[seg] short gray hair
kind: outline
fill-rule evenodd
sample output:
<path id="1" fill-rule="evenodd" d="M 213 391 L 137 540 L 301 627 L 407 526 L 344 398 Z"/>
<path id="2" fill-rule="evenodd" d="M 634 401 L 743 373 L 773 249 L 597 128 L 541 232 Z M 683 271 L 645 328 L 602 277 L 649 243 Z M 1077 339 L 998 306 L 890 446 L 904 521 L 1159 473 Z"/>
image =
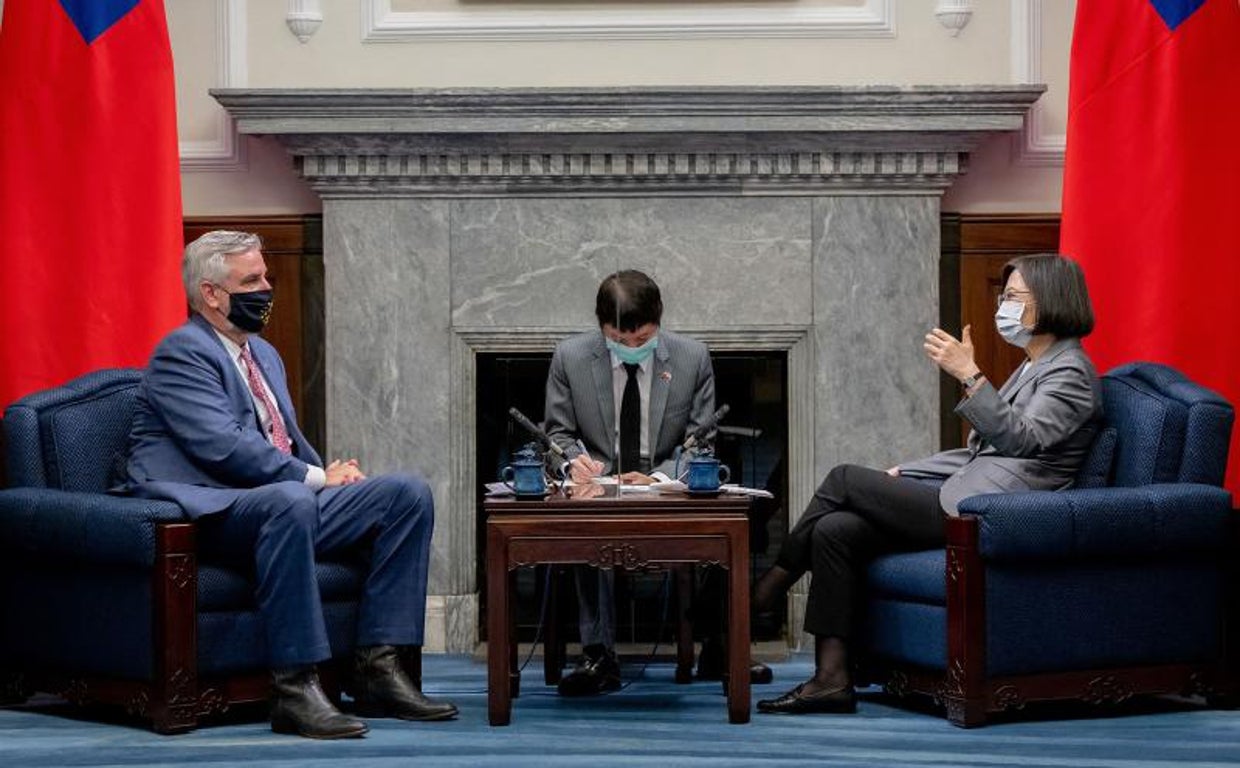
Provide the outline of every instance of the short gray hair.
<path id="1" fill-rule="evenodd" d="M 187 245 L 184 251 L 182 269 L 183 283 L 190 306 L 195 310 L 201 310 L 201 298 L 199 286 L 202 281 L 219 283 L 226 279 L 228 272 L 226 261 L 227 256 L 262 248 L 262 240 L 258 235 L 238 231 L 217 230 L 206 233 Z"/>

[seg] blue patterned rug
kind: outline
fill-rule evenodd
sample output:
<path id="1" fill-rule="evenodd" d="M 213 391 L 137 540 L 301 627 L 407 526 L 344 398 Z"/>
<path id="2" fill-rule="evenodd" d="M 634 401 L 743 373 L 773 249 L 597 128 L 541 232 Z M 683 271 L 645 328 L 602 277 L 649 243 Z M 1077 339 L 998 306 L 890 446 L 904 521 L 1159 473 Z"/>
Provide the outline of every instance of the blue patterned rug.
<path id="1" fill-rule="evenodd" d="M 525 673 L 510 727 L 492 728 L 486 722 L 485 665 L 462 656 L 426 656 L 426 692 L 453 700 L 462 710 L 459 721 L 416 725 L 390 720 L 373 720 L 371 733 L 362 740 L 319 742 L 273 734 L 264 721 L 222 723 L 179 736 L 159 736 L 128 724 L 92 721 L 68 706 L 46 699 L 36 706 L 0 710 L 0 767 L 203 765 L 272 768 L 287 766 L 503 766 L 507 768 L 549 768 L 553 766 L 702 766 L 706 767 L 803 765 L 842 766 L 1020 766 L 1160 768 L 1240 766 L 1240 712 L 1211 711 L 1192 701 L 1154 699 L 1103 712 L 1064 707 L 1033 710 L 980 729 L 963 730 L 928 712 L 899 707 L 876 691 L 864 694 L 857 715 L 769 716 L 755 713 L 749 725 L 728 725 L 722 687 L 717 683 L 673 684 L 671 664 L 625 668 L 634 681 L 621 692 L 591 700 L 564 700 L 541 684 L 541 668 L 536 660 Z M 799 657 L 774 666 L 776 683 L 754 688 L 754 699 L 774 696 L 808 676 L 812 665 L 807 658 Z"/>

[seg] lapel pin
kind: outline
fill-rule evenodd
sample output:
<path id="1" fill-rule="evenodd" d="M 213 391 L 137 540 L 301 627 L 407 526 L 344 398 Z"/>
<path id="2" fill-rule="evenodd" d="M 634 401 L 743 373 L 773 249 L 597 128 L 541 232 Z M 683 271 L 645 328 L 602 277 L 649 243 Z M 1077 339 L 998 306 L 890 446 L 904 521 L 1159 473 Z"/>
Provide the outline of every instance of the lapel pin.
<path id="1" fill-rule="evenodd" d="M 672 375 L 670 371 L 662 371 L 659 375 L 660 380 L 666 383 L 670 383 L 672 379 Z"/>

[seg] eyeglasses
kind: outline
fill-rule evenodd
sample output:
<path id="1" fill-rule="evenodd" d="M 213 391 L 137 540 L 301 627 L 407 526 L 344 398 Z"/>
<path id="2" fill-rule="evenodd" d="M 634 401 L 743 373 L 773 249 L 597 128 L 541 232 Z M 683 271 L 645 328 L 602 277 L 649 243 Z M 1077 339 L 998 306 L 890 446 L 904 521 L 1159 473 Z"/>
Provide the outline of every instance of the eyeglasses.
<path id="1" fill-rule="evenodd" d="M 1031 291 L 1005 291 L 997 296 L 997 304 L 1001 305 L 1005 302 L 1014 301 L 1020 301 L 1020 296 L 1031 296 Z M 1024 303 L 1034 303 L 1029 300 Z"/>

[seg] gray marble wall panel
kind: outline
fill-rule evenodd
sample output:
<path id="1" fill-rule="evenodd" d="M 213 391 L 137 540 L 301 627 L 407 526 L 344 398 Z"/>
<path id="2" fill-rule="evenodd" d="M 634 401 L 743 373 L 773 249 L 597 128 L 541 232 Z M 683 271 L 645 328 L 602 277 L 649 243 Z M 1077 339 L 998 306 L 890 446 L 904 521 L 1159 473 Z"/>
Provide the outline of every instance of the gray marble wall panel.
<path id="1" fill-rule="evenodd" d="M 445 596 L 443 627 L 449 649 L 469 649 L 474 606 L 450 602 L 474 594 L 473 504 L 452 494 L 469 493 L 472 482 L 453 481 L 453 417 L 454 387 L 473 370 L 456 334 L 467 328 L 588 328 L 597 281 L 617 267 L 639 267 L 654 274 L 665 291 L 666 325 L 709 331 L 776 326 L 810 328 L 813 351 L 807 361 L 814 388 L 800 414 L 812 424 L 814 482 L 842 460 L 880 466 L 930 452 L 937 443 L 937 371 L 922 354 L 921 337 L 938 317 L 937 275 L 939 232 L 937 196 L 828 198 L 528 199 L 494 200 L 326 200 L 325 207 L 328 379 L 328 442 L 330 456 L 356 456 L 371 473 L 412 468 L 430 479 L 440 510 L 432 556 L 430 594 Z M 472 394 L 456 394 L 458 407 L 472 408 Z M 808 480 L 795 496 L 803 497 L 813 488 Z"/>
<path id="2" fill-rule="evenodd" d="M 326 279 L 327 441 L 330 458 L 356 457 L 370 474 L 410 469 L 428 478 L 441 509 L 448 495 L 450 473 L 448 452 L 450 371 L 449 358 L 449 204 L 442 201 L 396 199 L 379 201 L 327 200 L 324 206 L 324 246 Z M 449 521 L 439 519 L 436 525 L 429 590 L 433 594 L 456 593 L 456 575 L 450 567 L 457 534 Z"/>
<path id="3" fill-rule="evenodd" d="M 637 268 L 651 273 L 662 289 L 665 307 L 664 324 L 670 328 L 720 328 L 759 325 L 808 325 L 812 315 L 810 242 L 812 200 L 803 198 L 501 199 L 459 201 L 452 204 L 452 320 L 455 327 L 591 327 L 595 292 L 600 279 L 619 268 Z"/>
<path id="4" fill-rule="evenodd" d="M 817 365 L 815 465 L 821 477 L 837 463 L 846 462 L 883 467 L 932 452 L 938 445 L 939 370 L 924 355 L 922 347 L 924 333 L 938 323 L 939 199 L 930 197 L 819 198 L 814 203 L 814 331 Z"/>

